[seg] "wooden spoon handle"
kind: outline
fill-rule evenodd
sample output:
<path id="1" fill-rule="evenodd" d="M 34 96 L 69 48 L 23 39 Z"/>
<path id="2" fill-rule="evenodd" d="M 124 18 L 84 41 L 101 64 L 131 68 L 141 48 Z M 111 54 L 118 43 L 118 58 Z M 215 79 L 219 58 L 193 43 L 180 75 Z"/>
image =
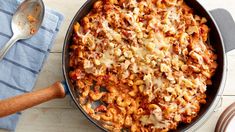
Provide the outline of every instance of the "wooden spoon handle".
<path id="1" fill-rule="evenodd" d="M 57 82 L 52 85 L 48 87 L 41 90 L 36 91 L 17 96 L 3 100 L 0 100 L 0 117 L 2 117 L 18 112 L 26 109 L 48 101 L 53 99 L 60 98 L 64 98 L 66 94 L 66 93 L 62 83 L 61 85 L 61 82 Z"/>

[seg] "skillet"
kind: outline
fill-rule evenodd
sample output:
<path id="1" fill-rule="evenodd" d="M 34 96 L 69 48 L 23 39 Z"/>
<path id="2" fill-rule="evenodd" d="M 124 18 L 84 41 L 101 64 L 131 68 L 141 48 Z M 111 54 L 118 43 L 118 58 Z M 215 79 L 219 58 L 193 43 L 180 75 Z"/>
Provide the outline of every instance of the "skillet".
<path id="1" fill-rule="evenodd" d="M 215 50 L 218 57 L 217 61 L 218 67 L 215 74 L 212 78 L 212 85 L 207 87 L 207 104 L 202 105 L 197 117 L 189 124 L 179 124 L 176 131 L 193 131 L 200 126 L 206 121 L 216 108 L 218 103 L 221 99 L 226 79 L 227 69 L 227 62 L 226 53 L 235 48 L 235 44 L 233 44 L 234 39 L 232 35 L 235 33 L 235 24 L 230 14 L 226 10 L 222 9 L 218 9 L 208 12 L 198 1 L 194 0 L 184 0 L 190 7 L 194 9 L 195 13 L 206 18 L 208 20 L 207 24 L 211 30 L 210 32 L 209 39 L 210 43 Z M 94 124 L 102 130 L 107 131 L 102 125 L 102 123 L 93 119 L 84 111 L 79 102 L 78 97 L 79 95 L 77 90 L 73 86 L 70 80 L 68 75 L 70 70 L 68 65 L 69 59 L 69 45 L 71 44 L 73 32 L 73 26 L 76 22 L 81 20 L 91 10 L 92 6 L 97 0 L 87 0 L 77 13 L 71 23 L 66 34 L 64 43 L 62 60 L 63 62 L 63 72 L 65 81 L 61 82 L 57 82 L 50 86 L 44 89 L 30 93 L 25 94 L 0 101 L 0 118 L 17 112 L 34 106 L 47 101 L 57 98 L 64 98 L 68 94 L 70 95 L 80 111 L 86 116 L 88 120 Z"/>

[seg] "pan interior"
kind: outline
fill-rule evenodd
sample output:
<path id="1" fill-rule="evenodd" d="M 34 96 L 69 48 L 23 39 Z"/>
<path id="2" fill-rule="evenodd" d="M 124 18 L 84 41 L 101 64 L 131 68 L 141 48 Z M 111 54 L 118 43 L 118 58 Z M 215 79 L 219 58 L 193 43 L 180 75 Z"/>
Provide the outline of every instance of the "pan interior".
<path id="1" fill-rule="evenodd" d="M 185 1 L 190 7 L 194 9 L 195 13 L 199 15 L 200 16 L 206 17 L 207 21 L 208 19 L 207 25 L 208 25 L 210 29 L 209 40 L 208 39 L 209 42 L 215 50 L 215 54 L 216 53 L 218 57 L 217 60 L 218 66 L 215 74 L 212 78 L 212 85 L 208 86 L 207 89 L 206 93 L 207 97 L 207 103 L 201 106 L 200 112 L 199 112 L 197 117 L 189 124 L 181 124 L 176 128 L 178 128 L 177 131 L 183 131 L 187 130 L 200 120 L 200 118 L 202 118 L 211 107 L 215 100 L 221 87 L 221 85 L 223 77 L 225 64 L 224 61 L 225 60 L 224 53 L 223 41 L 221 39 L 220 34 L 216 26 L 216 24 L 213 20 L 210 15 L 197 1 L 189 0 L 185 0 Z"/>
<path id="2" fill-rule="evenodd" d="M 208 22 L 207 24 L 211 30 L 210 31 L 210 35 L 209 37 L 210 43 L 215 50 L 215 54 L 216 53 L 218 57 L 217 62 L 219 64 L 215 74 L 212 78 L 212 85 L 207 87 L 207 103 L 201 106 L 200 112 L 199 112 L 197 117 L 189 124 L 179 124 L 176 131 L 183 131 L 187 130 L 193 126 L 195 124 L 205 115 L 208 110 L 212 106 L 221 86 L 222 79 L 224 74 L 224 67 L 225 65 L 224 60 L 225 58 L 224 53 L 224 49 L 220 34 L 213 20 L 209 14 L 197 1 L 193 0 L 185 0 L 185 1 L 190 7 L 194 9 L 195 13 L 201 16 L 203 16 L 207 18 Z M 70 92 L 72 97 L 74 101 L 78 107 L 86 117 L 98 127 L 102 129 L 103 130 L 107 131 L 102 125 L 102 123 L 93 119 L 84 111 L 79 102 L 78 99 L 79 94 L 73 86 L 70 80 L 68 75 L 70 70 L 68 65 L 69 59 L 69 46 L 72 40 L 73 30 L 73 26 L 76 22 L 81 20 L 84 16 L 88 14 L 92 7 L 92 5 L 98 0 L 88 0 L 81 8 L 77 13 L 74 18 L 70 25 L 69 29 L 68 29 L 64 44 L 63 55 L 63 68 L 64 76 L 69 87 Z"/>
<path id="3" fill-rule="evenodd" d="M 67 32 L 64 43 L 63 51 L 63 55 L 62 59 L 63 63 L 63 71 L 64 77 L 68 86 L 70 93 L 71 96 L 77 106 L 80 110 L 87 118 L 99 128 L 105 131 L 107 131 L 107 129 L 102 126 L 103 123 L 99 121 L 97 121 L 91 118 L 83 109 L 80 104 L 78 99 L 79 95 L 79 91 L 75 89 L 72 83 L 69 78 L 69 74 L 70 68 L 68 64 L 69 64 L 69 45 L 71 44 L 73 35 L 73 25 L 78 21 L 79 21 L 85 16 L 89 13 L 92 7 L 92 5 L 98 0 L 87 0 L 85 3 L 78 11 L 70 24 L 70 25 Z M 94 105 L 98 105 L 100 102 L 96 103 L 98 104 L 94 104 Z"/>

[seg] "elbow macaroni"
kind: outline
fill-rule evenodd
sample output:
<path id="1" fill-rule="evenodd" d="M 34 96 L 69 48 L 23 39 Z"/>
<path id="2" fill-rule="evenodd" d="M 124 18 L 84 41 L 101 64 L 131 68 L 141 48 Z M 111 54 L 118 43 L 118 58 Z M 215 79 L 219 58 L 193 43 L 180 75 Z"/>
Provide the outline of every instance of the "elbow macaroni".
<path id="1" fill-rule="evenodd" d="M 73 28 L 74 30 L 73 40 L 70 46 L 70 56 L 69 65 L 71 69 L 69 75 L 73 84 L 78 90 L 79 100 L 84 110 L 94 119 L 103 121 L 106 128 L 111 131 L 121 131 L 124 127 L 133 132 L 168 131 L 176 129 L 179 123 L 190 123 L 197 115 L 200 109 L 200 104 L 206 103 L 206 90 L 207 86 L 212 84 L 211 78 L 215 72 L 218 65 L 216 61 L 217 57 L 212 47 L 207 43 L 209 31 L 206 18 L 194 14 L 192 9 L 185 4 L 183 0 L 150 0 L 146 1 L 140 0 L 99 0 L 93 5 L 93 9 L 81 21 L 76 23 Z M 103 104 L 93 109 L 90 105 L 95 101 L 101 101 Z"/>

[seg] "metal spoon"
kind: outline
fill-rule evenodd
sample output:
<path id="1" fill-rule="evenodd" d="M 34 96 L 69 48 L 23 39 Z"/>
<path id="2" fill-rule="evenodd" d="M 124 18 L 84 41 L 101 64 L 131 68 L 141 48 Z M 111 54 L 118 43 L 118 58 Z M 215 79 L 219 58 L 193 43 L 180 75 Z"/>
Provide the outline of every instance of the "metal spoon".
<path id="1" fill-rule="evenodd" d="M 12 18 L 11 26 L 13 34 L 13 35 L 10 40 L 6 43 L 0 51 L 0 61 L 1 61 L 8 51 L 15 43 L 17 41 L 23 39 L 28 39 L 32 37 L 39 29 L 42 23 L 44 16 L 45 8 L 43 3 L 42 0 L 25 0 L 24 2 L 20 4 Z"/>

